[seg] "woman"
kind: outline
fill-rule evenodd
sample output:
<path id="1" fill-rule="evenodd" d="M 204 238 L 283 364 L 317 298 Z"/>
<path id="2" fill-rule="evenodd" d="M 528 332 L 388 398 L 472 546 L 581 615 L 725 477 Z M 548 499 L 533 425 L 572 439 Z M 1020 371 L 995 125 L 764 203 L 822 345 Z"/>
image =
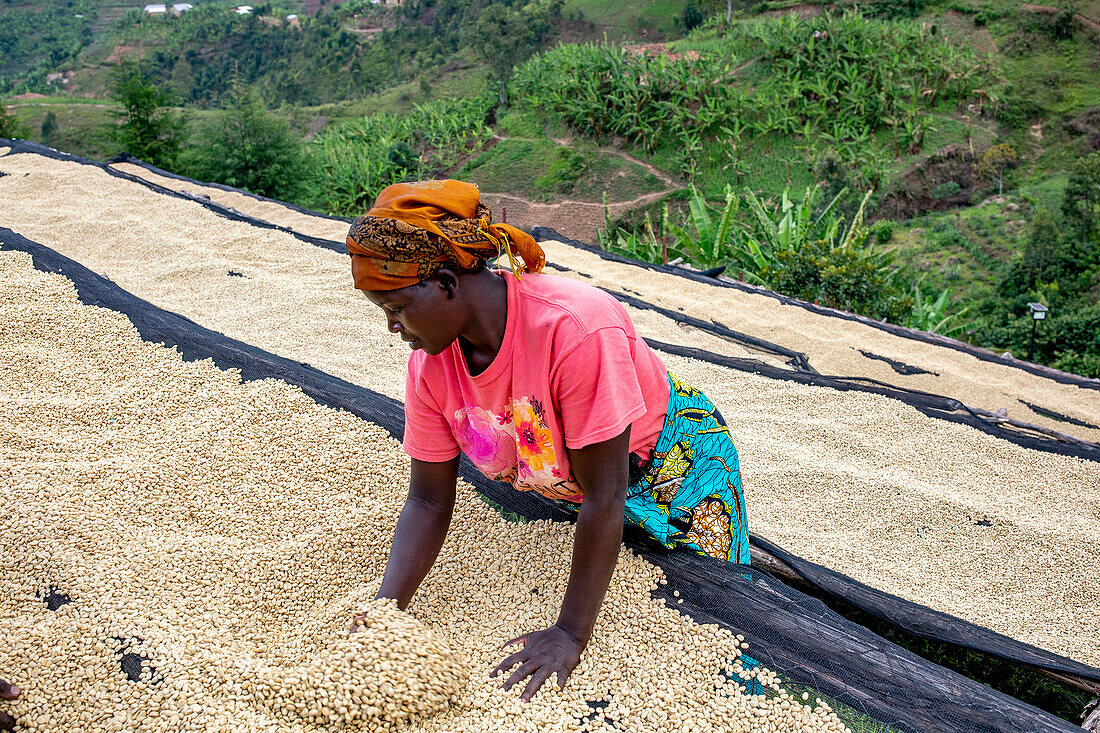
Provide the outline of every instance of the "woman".
<path id="1" fill-rule="evenodd" d="M 553 673 L 563 688 L 590 637 L 618 556 L 624 520 L 638 525 L 662 543 L 743 564 L 749 563 L 747 526 L 736 451 L 720 414 L 706 396 L 669 375 L 663 363 L 636 333 L 624 308 L 612 297 L 596 288 L 541 272 L 546 256 L 531 236 L 507 224 L 494 224 L 474 185 L 452 180 L 393 185 L 382 191 L 370 212 L 353 222 L 347 239 L 355 287 L 384 312 L 389 328 L 411 347 L 406 387 L 404 449 L 413 458 L 409 493 L 398 522 L 379 597 L 395 598 L 403 610 L 435 561 L 448 529 L 455 500 L 458 457 L 463 451 L 489 478 L 510 482 L 517 490 L 534 491 L 578 510 L 569 582 L 556 624 L 507 642 L 524 647 L 502 661 L 493 674 L 518 666 L 504 684 L 505 689 L 530 678 L 521 698 L 527 702 Z M 489 270 L 486 260 L 506 254 L 513 272 Z"/>
<path id="2" fill-rule="evenodd" d="M 5 679 L 0 679 L 0 699 L 5 700 L 15 700 L 21 693 L 21 689 L 18 687 L 9 683 Z M 0 712 L 0 731 L 13 731 L 16 725 L 16 721 L 11 716 L 4 712 Z"/>

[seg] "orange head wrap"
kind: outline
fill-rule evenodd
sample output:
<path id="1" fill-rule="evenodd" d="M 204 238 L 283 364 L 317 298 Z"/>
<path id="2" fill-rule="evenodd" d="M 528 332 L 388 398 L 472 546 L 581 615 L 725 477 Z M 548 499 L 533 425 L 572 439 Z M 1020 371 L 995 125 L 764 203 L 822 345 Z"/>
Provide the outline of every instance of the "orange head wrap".
<path id="1" fill-rule="evenodd" d="M 516 274 L 540 272 L 545 264 L 545 253 L 529 234 L 506 224 L 492 224 L 490 210 L 479 202 L 479 191 L 475 185 L 455 180 L 433 180 L 392 185 L 381 191 L 371 211 L 353 221 L 346 240 L 348 251 L 357 261 L 355 288 L 362 290 L 393 290 L 413 285 L 431 277 L 441 268 L 449 267 L 459 271 L 473 271 L 488 259 L 506 254 Z"/>

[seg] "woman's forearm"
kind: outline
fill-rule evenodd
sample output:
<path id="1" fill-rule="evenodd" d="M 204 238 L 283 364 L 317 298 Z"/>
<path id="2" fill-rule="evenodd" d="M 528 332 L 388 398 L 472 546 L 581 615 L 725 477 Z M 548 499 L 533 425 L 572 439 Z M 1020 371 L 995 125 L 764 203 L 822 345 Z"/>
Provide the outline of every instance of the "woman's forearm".
<path id="1" fill-rule="evenodd" d="M 378 596 L 397 600 L 399 608 L 405 609 L 422 581 L 434 564 L 448 531 L 453 511 L 453 502 L 447 505 L 410 496 L 406 501 L 396 527 L 389 557 Z"/>
<path id="2" fill-rule="evenodd" d="M 582 502 L 577 519 L 570 576 L 557 625 L 582 644 L 586 644 L 591 635 L 614 569 L 622 539 L 625 495 L 615 492 L 605 500 Z"/>

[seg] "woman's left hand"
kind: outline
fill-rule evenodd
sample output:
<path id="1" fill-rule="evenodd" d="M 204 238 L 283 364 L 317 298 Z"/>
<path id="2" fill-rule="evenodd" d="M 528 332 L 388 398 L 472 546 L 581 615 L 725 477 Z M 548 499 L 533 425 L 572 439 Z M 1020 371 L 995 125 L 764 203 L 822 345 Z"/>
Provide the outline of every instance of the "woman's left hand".
<path id="1" fill-rule="evenodd" d="M 506 690 L 530 676 L 530 680 L 520 699 L 527 703 L 550 676 L 557 673 L 558 689 L 564 688 L 566 681 L 578 663 L 585 644 L 556 625 L 545 630 L 530 633 L 507 642 L 504 647 L 519 643 L 524 648 L 504 659 L 492 673 L 493 677 L 519 664 L 519 666 L 502 686 Z"/>

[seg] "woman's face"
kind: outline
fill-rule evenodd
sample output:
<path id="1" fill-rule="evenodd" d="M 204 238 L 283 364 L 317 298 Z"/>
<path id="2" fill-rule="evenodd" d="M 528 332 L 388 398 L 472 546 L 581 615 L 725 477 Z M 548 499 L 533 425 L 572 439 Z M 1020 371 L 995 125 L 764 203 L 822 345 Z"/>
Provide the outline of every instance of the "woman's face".
<path id="1" fill-rule="evenodd" d="M 436 277 L 402 289 L 385 291 L 362 291 L 367 299 L 382 309 L 386 317 L 388 330 L 399 335 L 413 350 L 420 349 L 433 356 L 442 352 L 460 336 L 462 327 L 452 285 L 444 278 Z"/>

